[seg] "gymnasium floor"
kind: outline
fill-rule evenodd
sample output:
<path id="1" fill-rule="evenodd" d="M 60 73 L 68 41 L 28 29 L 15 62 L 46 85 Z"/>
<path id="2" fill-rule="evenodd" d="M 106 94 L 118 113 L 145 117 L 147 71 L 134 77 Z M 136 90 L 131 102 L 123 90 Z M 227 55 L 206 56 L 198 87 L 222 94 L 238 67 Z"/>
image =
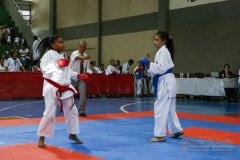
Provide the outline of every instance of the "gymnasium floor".
<path id="1" fill-rule="evenodd" d="M 147 141 L 153 137 L 153 128 L 154 124 L 153 113 L 153 106 L 154 100 L 152 97 L 148 98 L 119 97 L 117 98 L 87 98 L 87 111 L 88 117 L 80 118 L 80 131 L 79 138 L 85 143 L 80 146 L 68 139 L 68 134 L 66 130 L 66 124 L 62 113 L 57 112 L 55 134 L 53 138 L 46 138 L 47 148 L 44 149 L 37 147 L 38 137 L 36 134 L 38 127 L 44 108 L 44 104 L 43 99 L 26 99 L 0 100 L 0 160 L 103 160 L 187 160 L 238 160 L 240 151 L 240 103 L 224 103 L 219 100 L 209 101 L 187 99 L 189 100 L 177 99 L 177 110 L 180 121 L 185 133 L 180 139 L 172 139 L 167 133 L 167 141 L 160 143 L 151 143 Z"/>

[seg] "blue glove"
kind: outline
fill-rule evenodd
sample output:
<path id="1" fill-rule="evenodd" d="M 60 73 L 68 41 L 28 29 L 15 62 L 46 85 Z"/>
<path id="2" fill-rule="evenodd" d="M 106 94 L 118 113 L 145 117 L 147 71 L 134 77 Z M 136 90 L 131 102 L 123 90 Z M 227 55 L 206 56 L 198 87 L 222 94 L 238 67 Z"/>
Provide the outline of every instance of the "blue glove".
<path id="1" fill-rule="evenodd" d="M 150 61 L 147 59 L 149 58 L 143 57 L 140 59 L 140 63 L 144 65 L 146 69 L 149 69 L 149 65 Z"/>
<path id="2" fill-rule="evenodd" d="M 140 60 L 140 63 L 145 66 L 145 69 L 148 70 L 149 68 L 149 64 L 150 62 L 148 58 L 144 57 L 143 56 Z"/>
<path id="3" fill-rule="evenodd" d="M 147 65 L 151 62 L 147 59 L 149 58 L 143 57 L 140 59 L 140 63 L 144 65 Z"/>

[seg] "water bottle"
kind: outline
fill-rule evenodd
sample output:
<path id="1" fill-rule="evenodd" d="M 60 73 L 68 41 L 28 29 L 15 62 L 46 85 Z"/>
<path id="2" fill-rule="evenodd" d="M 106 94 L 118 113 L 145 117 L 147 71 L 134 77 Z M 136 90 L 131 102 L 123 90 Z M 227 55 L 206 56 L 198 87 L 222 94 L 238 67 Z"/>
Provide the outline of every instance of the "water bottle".
<path id="1" fill-rule="evenodd" d="M 187 73 L 187 78 L 189 78 L 189 73 Z"/>
<path id="2" fill-rule="evenodd" d="M 180 76 L 180 78 L 183 78 L 183 73 L 181 71 Z"/>

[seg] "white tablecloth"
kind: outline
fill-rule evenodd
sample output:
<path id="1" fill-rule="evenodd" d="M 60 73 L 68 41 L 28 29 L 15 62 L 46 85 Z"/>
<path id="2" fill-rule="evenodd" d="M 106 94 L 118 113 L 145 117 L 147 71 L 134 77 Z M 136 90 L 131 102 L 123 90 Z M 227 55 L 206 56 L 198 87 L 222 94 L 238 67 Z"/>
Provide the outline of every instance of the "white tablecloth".
<path id="1" fill-rule="evenodd" d="M 225 96 L 225 93 L 224 88 L 238 88 L 238 83 L 237 79 L 226 79 L 208 78 L 176 78 L 177 82 L 177 94 L 199 95 L 214 96 Z"/>

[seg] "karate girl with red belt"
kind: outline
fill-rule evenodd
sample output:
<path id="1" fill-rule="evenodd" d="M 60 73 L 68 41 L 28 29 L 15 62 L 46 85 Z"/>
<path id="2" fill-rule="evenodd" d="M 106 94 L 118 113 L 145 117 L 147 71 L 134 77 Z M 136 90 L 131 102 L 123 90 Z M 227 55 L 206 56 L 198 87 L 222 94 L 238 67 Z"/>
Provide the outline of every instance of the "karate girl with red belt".
<path id="1" fill-rule="evenodd" d="M 166 141 L 166 124 L 168 124 L 168 131 L 172 134 L 171 138 L 177 138 L 184 134 L 183 130 L 179 122 L 178 117 L 176 113 L 176 80 L 174 74 L 172 73 L 172 69 L 174 66 L 172 59 L 173 59 L 174 52 L 173 41 L 167 32 L 162 31 L 158 31 L 154 36 L 154 45 L 158 50 L 155 56 L 154 62 L 150 62 L 145 56 L 141 58 L 140 62 L 145 65 L 148 70 L 153 76 L 154 94 L 155 95 L 154 112 L 155 123 L 154 130 L 154 136 L 156 136 L 148 141 L 153 142 L 159 142 Z"/>
<path id="2" fill-rule="evenodd" d="M 67 129 L 69 134 L 69 138 L 79 144 L 84 143 L 76 136 L 79 132 L 79 126 L 78 111 L 75 105 L 75 101 L 74 94 L 77 92 L 71 84 L 71 79 L 80 79 L 87 80 L 88 76 L 84 74 L 79 74 L 71 70 L 68 65 L 70 63 L 63 52 L 65 48 L 63 39 L 59 36 L 51 36 L 53 37 L 48 37 L 42 40 L 38 46 L 38 50 L 43 53 L 48 50 L 41 59 L 40 67 L 43 75 L 44 80 L 43 89 L 43 93 L 45 104 L 45 110 L 39 126 L 38 133 L 36 133 L 40 136 L 38 146 L 44 148 L 46 147 L 45 142 L 45 137 L 52 137 L 54 133 L 54 129 L 56 113 L 57 107 L 59 103 L 62 111 L 63 110 L 67 125 Z"/>

